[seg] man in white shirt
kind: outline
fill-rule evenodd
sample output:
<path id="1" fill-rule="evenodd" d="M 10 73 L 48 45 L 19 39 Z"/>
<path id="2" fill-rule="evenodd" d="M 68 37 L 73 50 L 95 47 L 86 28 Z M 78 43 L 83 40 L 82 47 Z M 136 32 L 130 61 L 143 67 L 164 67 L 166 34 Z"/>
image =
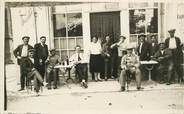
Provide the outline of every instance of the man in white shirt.
<path id="1" fill-rule="evenodd" d="M 21 66 L 22 60 L 23 59 L 27 57 L 28 57 L 28 51 L 29 49 L 33 49 L 33 47 L 27 43 L 29 43 L 29 41 L 30 37 L 28 36 L 24 36 L 23 38 L 22 36 L 23 44 L 20 45 L 13 51 L 14 55 L 17 59 L 18 66 L 19 64 L 20 66 L 20 78 L 21 88 L 18 90 L 20 91 L 24 90 L 25 86 L 25 81 L 26 75 L 24 74 L 22 68 L 23 70 L 22 64 Z"/>
<path id="2" fill-rule="evenodd" d="M 180 81 L 180 79 L 181 79 L 183 75 L 182 70 L 183 72 L 183 67 L 182 69 L 181 64 L 183 60 L 181 41 L 180 38 L 175 36 L 175 33 L 176 29 L 172 29 L 168 30 L 170 37 L 168 37 L 165 41 L 166 48 L 169 48 L 172 52 L 172 61 L 174 65 L 173 70 L 172 76 L 175 76 L 174 74 L 175 70 L 178 76 L 178 81 Z M 172 77 L 174 78 L 176 77 Z"/>
<path id="3" fill-rule="evenodd" d="M 87 85 L 87 77 L 88 79 L 87 74 L 87 59 L 84 53 L 81 52 L 81 47 L 82 46 L 78 45 L 75 47 L 76 53 L 71 56 L 69 60 L 70 64 L 73 64 L 76 70 L 76 72 L 78 76 L 80 83 L 81 81 L 81 86 L 85 88 L 89 87 Z"/>

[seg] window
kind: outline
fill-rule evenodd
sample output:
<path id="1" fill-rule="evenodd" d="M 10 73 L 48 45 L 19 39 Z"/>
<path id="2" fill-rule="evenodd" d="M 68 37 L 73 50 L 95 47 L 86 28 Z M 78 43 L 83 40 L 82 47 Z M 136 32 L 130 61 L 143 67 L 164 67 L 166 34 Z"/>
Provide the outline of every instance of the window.
<path id="1" fill-rule="evenodd" d="M 83 49 L 83 45 L 82 28 L 82 14 L 80 13 L 65 13 L 63 14 L 53 14 L 53 19 L 54 37 L 54 45 L 59 55 L 64 57 L 68 56 L 69 57 L 73 54 L 75 53 L 75 46 L 80 44 Z"/>
<path id="2" fill-rule="evenodd" d="M 149 6 L 149 4 L 140 4 L 130 5 L 128 5 L 132 7 L 134 6 L 138 7 L 138 5 L 142 6 L 140 7 L 142 8 L 135 8 L 137 9 L 130 8 L 129 11 L 129 22 L 130 28 L 129 26 L 130 36 L 130 42 L 137 42 L 138 40 L 138 35 L 141 33 L 145 33 L 143 34 L 147 35 L 147 40 L 150 41 L 150 36 L 155 35 L 158 41 L 158 7 L 154 7 L 159 5 L 155 3 L 154 3 L 152 7 Z"/>

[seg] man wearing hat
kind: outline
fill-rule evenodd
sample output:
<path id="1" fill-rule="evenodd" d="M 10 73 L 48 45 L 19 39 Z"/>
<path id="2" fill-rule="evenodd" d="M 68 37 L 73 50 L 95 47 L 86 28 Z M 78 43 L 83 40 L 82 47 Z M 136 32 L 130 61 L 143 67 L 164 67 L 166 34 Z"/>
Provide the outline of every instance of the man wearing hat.
<path id="1" fill-rule="evenodd" d="M 47 74 L 48 87 L 47 85 L 48 89 L 51 89 L 51 85 L 52 79 L 54 83 L 53 84 L 53 89 L 56 89 L 57 88 L 58 74 L 58 69 L 53 68 L 56 66 L 56 65 L 61 63 L 61 61 L 60 56 L 56 54 L 56 49 L 51 49 L 50 51 L 50 55 L 46 61 L 46 64 L 48 64 L 47 67 L 47 72 L 46 70 Z"/>
<path id="2" fill-rule="evenodd" d="M 28 57 L 24 58 L 23 59 L 21 63 L 21 64 L 23 71 L 24 74 L 27 75 L 27 81 L 33 80 L 34 84 L 32 85 L 34 85 L 34 89 L 38 96 L 39 94 L 40 86 L 43 86 L 43 81 L 42 77 L 38 71 L 36 70 L 35 65 L 34 54 L 35 50 L 34 49 L 30 49 L 28 52 Z"/>
<path id="3" fill-rule="evenodd" d="M 120 64 L 117 63 L 120 63 L 120 60 L 122 56 L 123 55 L 119 52 L 121 52 L 120 47 L 121 49 L 123 45 L 124 47 L 124 44 L 126 37 L 122 35 L 120 35 L 119 40 L 119 41 L 112 44 L 110 48 L 111 48 L 112 52 L 112 56 L 111 61 L 112 71 L 111 71 L 113 78 L 117 78 L 118 76 L 118 69 Z"/>
<path id="4" fill-rule="evenodd" d="M 42 76 L 43 80 L 44 79 L 45 71 L 45 61 L 47 60 L 48 54 L 48 47 L 45 43 L 46 41 L 46 37 L 45 36 L 41 36 L 40 39 L 40 43 L 35 44 L 34 48 L 35 50 L 35 64 L 37 69 Z"/>
<path id="5" fill-rule="evenodd" d="M 182 63 L 183 59 L 182 51 L 181 46 L 181 42 L 180 38 L 176 37 L 175 34 L 176 29 L 172 29 L 168 30 L 170 37 L 168 37 L 165 41 L 166 48 L 169 48 L 172 52 L 172 60 L 174 67 L 173 66 L 173 71 L 172 76 L 174 76 L 174 75 L 175 70 L 178 76 L 178 80 L 182 77 L 183 73 L 182 75 L 182 70 L 183 70 L 180 64 Z"/>
<path id="6" fill-rule="evenodd" d="M 137 50 L 140 62 L 141 61 L 149 61 L 150 59 L 150 51 L 151 53 L 150 49 L 150 45 L 146 40 L 145 42 L 146 35 L 142 34 L 141 33 L 138 37 L 139 43 L 138 41 L 139 44 Z M 140 69 L 143 76 L 143 79 L 148 79 L 148 72 L 143 65 L 140 65 Z"/>
<path id="7" fill-rule="evenodd" d="M 26 77 L 23 73 L 22 67 L 23 68 L 21 65 L 21 62 L 23 58 L 28 57 L 28 51 L 29 49 L 33 49 L 33 47 L 27 43 L 29 43 L 29 41 L 30 37 L 28 36 L 24 36 L 23 38 L 22 36 L 23 44 L 20 45 L 13 51 L 14 55 L 17 59 L 18 66 L 19 64 L 20 66 L 20 79 L 21 87 L 19 91 L 20 91 L 24 90 L 25 86 L 25 77 Z"/>
<path id="8" fill-rule="evenodd" d="M 121 86 L 121 91 L 125 91 L 125 83 L 127 76 L 128 74 L 128 76 L 132 75 L 135 76 L 137 84 L 137 90 L 140 90 L 141 88 L 141 73 L 139 69 L 139 59 L 137 55 L 132 53 L 133 51 L 133 45 L 128 45 L 127 48 L 127 54 L 123 56 L 121 63 L 121 70 L 122 68 L 119 81 Z"/>

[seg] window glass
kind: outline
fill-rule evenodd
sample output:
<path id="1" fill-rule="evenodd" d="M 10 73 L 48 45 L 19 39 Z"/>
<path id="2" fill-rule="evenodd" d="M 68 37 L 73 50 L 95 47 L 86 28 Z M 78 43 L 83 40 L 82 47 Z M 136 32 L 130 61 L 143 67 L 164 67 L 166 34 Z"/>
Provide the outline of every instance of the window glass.
<path id="1" fill-rule="evenodd" d="M 158 9 L 148 9 L 147 12 L 147 20 L 146 18 L 147 22 L 147 32 L 150 33 L 157 33 L 158 31 Z"/>
<path id="2" fill-rule="evenodd" d="M 145 9 L 138 9 L 136 10 L 131 10 L 129 11 L 130 21 L 130 34 L 132 34 L 145 33 L 145 22 L 146 24 L 145 17 Z"/>
<path id="3" fill-rule="evenodd" d="M 65 14 L 59 14 L 55 15 L 54 13 L 53 18 L 54 35 L 56 37 L 66 37 L 66 29 L 65 18 Z"/>
<path id="4" fill-rule="evenodd" d="M 82 36 L 82 17 L 81 13 L 70 13 L 68 14 L 67 15 L 67 24 L 68 36 Z"/>

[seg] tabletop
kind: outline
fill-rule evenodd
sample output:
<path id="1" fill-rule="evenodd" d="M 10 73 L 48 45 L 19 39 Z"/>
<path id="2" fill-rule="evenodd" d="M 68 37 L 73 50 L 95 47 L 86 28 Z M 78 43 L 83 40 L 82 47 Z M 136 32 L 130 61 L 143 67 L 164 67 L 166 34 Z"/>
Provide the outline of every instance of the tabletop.
<path id="1" fill-rule="evenodd" d="M 152 64 L 158 64 L 158 62 L 153 60 L 149 60 L 151 61 L 140 61 L 141 64 L 146 64 L 144 65 L 149 64 L 147 65 Z"/>
<path id="2" fill-rule="evenodd" d="M 69 64 L 71 65 L 57 65 L 53 68 L 70 68 L 74 65 Z"/>

